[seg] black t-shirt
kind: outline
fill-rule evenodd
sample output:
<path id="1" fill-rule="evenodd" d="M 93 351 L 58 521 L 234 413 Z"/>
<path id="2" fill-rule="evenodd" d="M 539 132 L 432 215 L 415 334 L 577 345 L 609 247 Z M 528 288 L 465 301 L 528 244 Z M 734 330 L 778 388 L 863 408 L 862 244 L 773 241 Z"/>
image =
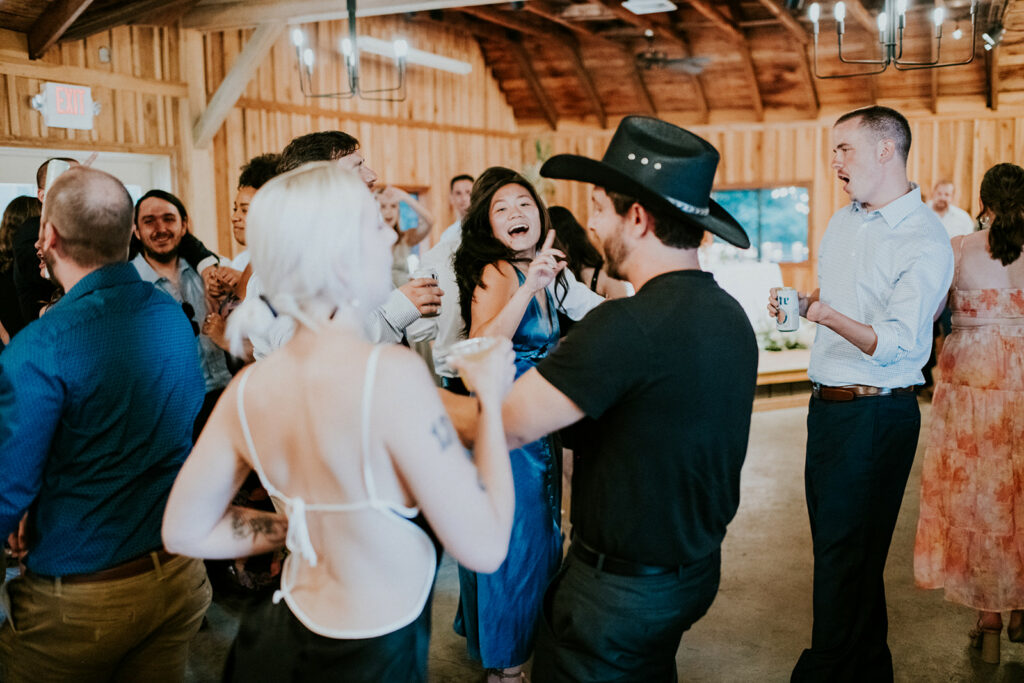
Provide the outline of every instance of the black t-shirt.
<path id="1" fill-rule="evenodd" d="M 54 284 L 39 274 L 39 262 L 35 246 L 38 239 L 40 223 L 40 217 L 33 217 L 26 220 L 15 232 L 13 240 L 14 262 L 13 280 L 16 288 L 19 304 L 25 324 L 37 319 L 41 308 L 50 301 L 56 288 Z"/>
<path id="2" fill-rule="evenodd" d="M 589 546 L 613 556 L 653 565 L 679 565 L 699 560 L 717 549 L 739 504 L 740 471 L 746 452 L 759 353 L 752 328 L 741 306 L 714 281 L 712 274 L 687 269 L 661 275 L 647 282 L 634 297 L 606 302 L 589 313 L 538 368 L 541 375 L 575 403 L 588 416 L 572 428 L 576 457 L 573 476 L 572 515 L 574 530 Z"/>

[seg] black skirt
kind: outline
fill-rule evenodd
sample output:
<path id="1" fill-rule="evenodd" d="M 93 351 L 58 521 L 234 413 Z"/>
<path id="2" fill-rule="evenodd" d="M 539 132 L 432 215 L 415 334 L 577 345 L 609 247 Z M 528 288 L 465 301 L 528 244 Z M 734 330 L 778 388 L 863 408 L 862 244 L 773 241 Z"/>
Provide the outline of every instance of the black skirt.
<path id="1" fill-rule="evenodd" d="M 364 639 L 338 639 L 321 636 L 309 630 L 294 616 L 283 600 L 275 606 L 269 598 L 253 605 L 243 615 L 238 633 L 229 654 L 223 677 L 223 681 L 243 683 L 266 681 L 276 683 L 307 681 L 343 681 L 349 683 L 426 683 L 426 661 L 430 631 L 430 599 L 416 620 L 399 630 L 379 637 Z"/>

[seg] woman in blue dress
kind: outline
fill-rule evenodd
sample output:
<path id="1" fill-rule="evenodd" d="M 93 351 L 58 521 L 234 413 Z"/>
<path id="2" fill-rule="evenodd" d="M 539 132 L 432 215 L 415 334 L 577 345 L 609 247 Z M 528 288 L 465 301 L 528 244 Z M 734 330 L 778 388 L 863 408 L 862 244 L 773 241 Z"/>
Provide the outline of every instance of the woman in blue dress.
<path id="1" fill-rule="evenodd" d="M 461 309 L 469 337 L 496 336 L 512 338 L 517 377 L 536 365 L 555 345 L 559 339 L 558 302 L 549 289 L 565 293 L 564 254 L 551 246 L 555 237 L 545 208 L 532 185 L 515 171 L 494 166 L 483 173 L 474 184 L 471 206 L 462 223 L 462 243 L 453 258 Z M 482 574 L 459 567 L 461 595 L 455 630 L 466 637 L 470 656 L 484 665 L 489 683 L 523 679 L 522 666 L 532 654 L 536 619 L 547 583 L 557 569 L 561 559 L 560 514 L 560 459 L 550 437 L 544 437 L 510 453 L 515 487 L 515 514 L 508 555 L 496 573 Z"/>

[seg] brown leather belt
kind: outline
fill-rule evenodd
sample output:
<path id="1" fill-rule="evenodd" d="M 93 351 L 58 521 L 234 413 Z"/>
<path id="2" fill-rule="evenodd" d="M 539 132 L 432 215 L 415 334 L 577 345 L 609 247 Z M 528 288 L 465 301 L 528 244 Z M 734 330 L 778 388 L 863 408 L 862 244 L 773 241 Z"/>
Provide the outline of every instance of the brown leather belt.
<path id="1" fill-rule="evenodd" d="M 30 572 L 35 576 L 46 579 L 60 578 L 61 582 L 65 584 L 78 583 L 86 583 L 115 580 L 133 577 L 151 571 L 179 556 L 162 549 L 157 551 L 153 551 L 109 568 L 90 573 L 66 575 L 61 577 L 46 576 Z"/>
<path id="2" fill-rule="evenodd" d="M 827 401 L 838 402 L 845 402 L 860 398 L 888 396 L 898 394 L 911 394 L 916 393 L 916 385 L 912 386 L 893 388 L 887 388 L 864 385 L 827 386 L 815 383 L 812 386 L 812 395 L 816 398 Z"/>

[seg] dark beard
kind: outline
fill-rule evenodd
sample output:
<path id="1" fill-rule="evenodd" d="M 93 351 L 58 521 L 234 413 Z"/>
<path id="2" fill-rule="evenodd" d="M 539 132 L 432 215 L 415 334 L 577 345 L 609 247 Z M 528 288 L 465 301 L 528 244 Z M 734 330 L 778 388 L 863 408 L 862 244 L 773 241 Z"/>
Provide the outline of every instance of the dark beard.
<path id="1" fill-rule="evenodd" d="M 627 251 L 621 240 L 617 236 L 610 239 L 602 245 L 605 259 L 604 269 L 607 275 L 614 279 L 623 280 L 627 279 L 621 270 L 624 262 L 628 256 Z"/>
<path id="2" fill-rule="evenodd" d="M 142 250 L 146 258 L 156 261 L 163 264 L 170 264 L 178 258 L 178 248 L 176 247 L 168 252 L 164 253 L 159 253 L 152 250 L 143 242 Z"/>

